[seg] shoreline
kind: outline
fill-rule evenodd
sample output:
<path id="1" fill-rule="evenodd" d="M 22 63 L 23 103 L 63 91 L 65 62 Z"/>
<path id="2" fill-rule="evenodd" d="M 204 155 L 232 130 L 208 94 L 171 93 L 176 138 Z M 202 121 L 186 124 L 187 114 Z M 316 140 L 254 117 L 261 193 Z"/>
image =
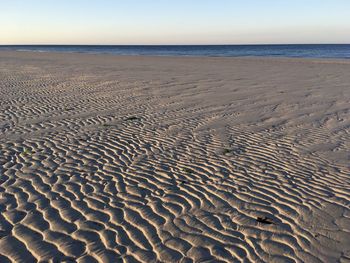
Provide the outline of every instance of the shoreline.
<path id="1" fill-rule="evenodd" d="M 350 64 L 350 58 L 335 58 L 303 57 L 290 57 L 268 56 L 198 56 L 172 55 L 174 56 L 168 55 L 124 55 L 108 53 L 96 53 L 74 52 L 40 51 L 14 51 L 0 50 L 0 54 L 9 54 L 9 55 L 18 53 L 29 54 L 33 55 L 37 54 L 50 55 L 67 55 L 90 56 L 101 56 L 113 58 L 130 58 L 132 59 L 137 58 L 146 59 L 144 58 L 165 59 L 170 59 L 168 58 L 177 59 L 197 59 L 204 60 L 202 59 L 215 60 L 252 60 L 263 61 L 261 60 L 273 61 L 298 62 L 333 63 Z"/>

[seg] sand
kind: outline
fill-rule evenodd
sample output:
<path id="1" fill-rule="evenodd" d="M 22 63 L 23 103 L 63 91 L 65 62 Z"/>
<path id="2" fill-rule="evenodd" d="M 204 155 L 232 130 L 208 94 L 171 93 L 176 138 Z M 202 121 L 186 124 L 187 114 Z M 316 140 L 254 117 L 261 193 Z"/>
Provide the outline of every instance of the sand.
<path id="1" fill-rule="evenodd" d="M 129 57 L 102 55 L 14 52 L 1 51 L 0 59 L 0 262 L 204 262 L 350 262 L 350 61 L 334 60 L 251 58 Z"/>

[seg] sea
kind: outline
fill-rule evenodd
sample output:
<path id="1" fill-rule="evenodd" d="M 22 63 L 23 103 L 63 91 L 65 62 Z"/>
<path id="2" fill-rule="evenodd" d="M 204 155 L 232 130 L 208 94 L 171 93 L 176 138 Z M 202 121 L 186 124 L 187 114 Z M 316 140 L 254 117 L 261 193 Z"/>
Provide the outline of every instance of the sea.
<path id="1" fill-rule="evenodd" d="M 196 56 L 219 57 L 287 57 L 310 58 L 325 58 L 350 59 L 350 44 L 318 44 L 296 45 L 291 45 L 0 45 L 0 50 L 24 51 L 45 52 L 65 52 L 78 53 L 101 54 L 123 55 L 148 56 Z"/>

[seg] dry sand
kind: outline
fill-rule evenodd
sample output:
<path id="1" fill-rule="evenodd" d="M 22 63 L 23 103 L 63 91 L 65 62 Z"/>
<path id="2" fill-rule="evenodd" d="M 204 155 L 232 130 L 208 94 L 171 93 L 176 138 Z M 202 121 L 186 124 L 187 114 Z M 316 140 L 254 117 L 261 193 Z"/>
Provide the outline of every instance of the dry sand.
<path id="1" fill-rule="evenodd" d="M 0 262 L 75 262 L 350 262 L 350 172 L 349 168 L 350 128 L 350 61 L 256 58 L 214 58 L 124 57 L 102 55 L 13 52 L 0 52 Z"/>

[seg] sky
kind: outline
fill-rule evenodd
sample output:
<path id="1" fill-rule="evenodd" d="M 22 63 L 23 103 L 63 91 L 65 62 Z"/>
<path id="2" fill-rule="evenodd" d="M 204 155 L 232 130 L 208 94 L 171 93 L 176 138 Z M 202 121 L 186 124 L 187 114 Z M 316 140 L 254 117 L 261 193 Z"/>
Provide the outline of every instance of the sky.
<path id="1" fill-rule="evenodd" d="M 131 44 L 147 45 L 158 44 L 247 44 L 345 43 L 350 44 L 350 0 L 0 0 L 0 45 L 15 44 L 118 44 L 126 45 Z"/>

